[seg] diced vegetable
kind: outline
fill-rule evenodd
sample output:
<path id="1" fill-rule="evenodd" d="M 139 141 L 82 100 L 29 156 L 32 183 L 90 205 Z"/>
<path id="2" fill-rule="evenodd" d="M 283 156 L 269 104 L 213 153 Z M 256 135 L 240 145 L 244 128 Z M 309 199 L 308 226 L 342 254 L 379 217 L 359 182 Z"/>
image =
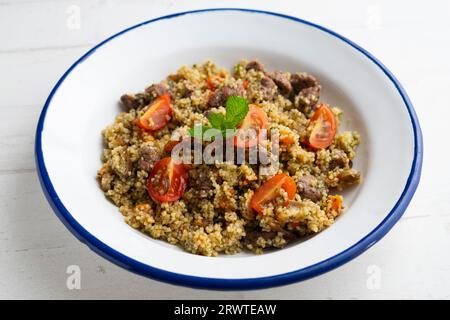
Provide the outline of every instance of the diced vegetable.
<path id="1" fill-rule="evenodd" d="M 262 214 L 263 210 L 263 205 L 273 200 L 280 195 L 280 189 L 283 189 L 287 193 L 289 201 L 295 197 L 296 191 L 296 184 L 294 180 L 289 176 L 283 173 L 281 173 L 274 176 L 268 180 L 260 187 L 256 190 L 251 200 L 250 206 L 254 210 L 260 214 Z"/>
<path id="2" fill-rule="evenodd" d="M 268 119 L 266 114 L 262 109 L 255 105 L 249 105 L 249 111 L 239 127 L 236 135 L 234 139 L 234 145 L 241 148 L 249 148 L 254 146 L 258 144 L 260 140 L 261 136 L 261 129 L 268 129 Z M 250 129 L 255 130 L 257 135 L 256 139 L 251 139 L 251 137 L 245 135 L 245 130 Z M 244 134 L 244 137 L 241 135 Z"/>
<path id="3" fill-rule="evenodd" d="M 336 133 L 336 122 L 334 114 L 330 108 L 325 104 L 321 104 L 316 110 L 311 119 L 311 133 L 309 137 L 309 145 L 314 148 L 319 149 L 325 148 L 331 145 Z"/>
<path id="4" fill-rule="evenodd" d="M 156 163 L 147 181 L 147 189 L 148 193 L 153 200 L 160 202 L 172 202 L 178 200 L 183 194 L 187 184 L 187 176 L 184 164 L 178 164 L 170 157 L 166 157 Z"/>
<path id="5" fill-rule="evenodd" d="M 152 131 L 158 130 L 162 128 L 170 121 L 172 113 L 172 109 L 170 96 L 168 94 L 164 94 L 156 99 L 148 108 L 142 116 L 136 120 L 136 125 L 145 130 Z"/>

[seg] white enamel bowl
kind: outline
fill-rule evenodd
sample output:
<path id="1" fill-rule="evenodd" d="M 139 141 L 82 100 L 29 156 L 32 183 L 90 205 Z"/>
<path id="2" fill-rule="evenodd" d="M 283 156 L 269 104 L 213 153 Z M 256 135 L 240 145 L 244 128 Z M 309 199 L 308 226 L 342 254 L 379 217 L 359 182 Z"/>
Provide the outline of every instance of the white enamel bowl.
<path id="1" fill-rule="evenodd" d="M 422 142 L 420 128 L 413 108 L 400 84 L 382 64 L 359 46 L 327 29 L 296 18 L 267 12 L 238 9 L 215 9 L 176 14 L 145 22 L 118 33 L 98 45 L 83 56 L 63 75 L 51 93 L 41 114 L 36 135 L 36 159 L 40 180 L 48 200 L 60 219 L 75 236 L 103 257 L 133 272 L 167 282 L 196 287 L 224 289 L 243 289 L 269 287 L 295 282 L 317 275 L 343 264 L 363 252 L 388 232 L 405 210 L 419 182 L 422 159 Z M 364 178 L 361 185 L 344 193 L 347 210 L 332 226 L 309 240 L 262 255 L 244 253 L 232 256 L 206 257 L 190 254 L 164 242 L 152 239 L 128 226 L 115 206 L 106 200 L 95 179 L 96 172 L 100 166 L 101 130 L 112 122 L 119 111 L 118 98 L 123 93 L 140 91 L 147 85 L 161 80 L 181 66 L 202 62 L 209 58 L 222 66 L 232 67 L 241 58 L 262 60 L 269 69 L 309 72 L 317 76 L 323 87 L 322 100 L 341 107 L 345 111 L 343 125 L 361 133 L 362 141 L 354 166 L 361 171 Z"/>

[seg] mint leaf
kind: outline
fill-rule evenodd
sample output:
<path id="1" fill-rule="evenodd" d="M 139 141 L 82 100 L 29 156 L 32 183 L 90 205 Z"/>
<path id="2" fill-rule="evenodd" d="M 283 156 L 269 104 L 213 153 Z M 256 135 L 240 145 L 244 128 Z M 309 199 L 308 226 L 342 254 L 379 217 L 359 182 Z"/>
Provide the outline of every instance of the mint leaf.
<path id="1" fill-rule="evenodd" d="M 237 96 L 230 96 L 226 102 L 226 114 L 224 123 L 226 127 L 231 129 L 237 127 L 247 114 L 249 110 L 248 104 L 247 100 L 241 97 Z"/>
<path id="2" fill-rule="evenodd" d="M 243 115 L 245 117 L 248 111 L 248 103 L 246 99 L 239 96 L 229 96 L 226 102 L 226 117 L 228 118 L 232 118 Z"/>
<path id="3" fill-rule="evenodd" d="M 197 129 L 198 125 L 188 129 L 188 134 L 193 137 L 209 141 L 214 137 L 217 132 L 221 132 L 223 137 L 228 138 L 234 135 L 237 129 L 237 127 L 246 116 L 249 110 L 249 108 L 247 100 L 239 96 L 229 96 L 226 102 L 226 114 L 224 115 L 220 113 L 210 112 L 208 115 L 208 121 L 210 122 L 211 126 L 200 125 L 201 128 Z M 205 132 L 210 129 L 216 129 L 219 131 L 213 130 L 205 134 Z M 229 132 L 226 132 L 228 128 Z"/>
<path id="4" fill-rule="evenodd" d="M 189 128 L 187 131 L 187 132 L 189 136 L 194 137 L 195 135 L 195 133 L 194 128 Z"/>
<path id="5" fill-rule="evenodd" d="M 213 128 L 221 129 L 223 127 L 224 123 L 224 118 L 225 118 L 223 114 L 210 112 L 208 115 L 208 119 Z"/>

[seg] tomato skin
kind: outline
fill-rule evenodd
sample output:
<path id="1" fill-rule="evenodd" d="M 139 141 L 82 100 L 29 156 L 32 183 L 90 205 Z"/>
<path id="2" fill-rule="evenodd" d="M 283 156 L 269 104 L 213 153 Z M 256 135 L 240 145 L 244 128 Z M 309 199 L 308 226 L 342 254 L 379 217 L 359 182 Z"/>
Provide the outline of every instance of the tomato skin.
<path id="1" fill-rule="evenodd" d="M 215 91 L 217 89 L 213 82 L 213 81 L 218 79 L 218 77 L 216 76 L 211 76 L 206 79 L 206 83 L 208 87 L 211 91 Z"/>
<path id="2" fill-rule="evenodd" d="M 184 164 L 176 164 L 171 157 L 166 157 L 156 163 L 147 181 L 147 190 L 149 195 L 154 201 L 161 202 L 172 202 L 180 199 L 183 194 L 187 184 L 187 175 Z"/>
<path id="3" fill-rule="evenodd" d="M 332 142 L 335 136 L 337 128 L 336 127 L 336 121 L 335 116 L 333 112 L 328 105 L 324 104 L 320 104 L 311 118 L 311 122 L 312 130 L 309 138 L 308 143 L 312 148 L 319 149 L 327 148 Z"/>
<path id="4" fill-rule="evenodd" d="M 280 187 L 288 194 L 288 199 L 292 200 L 295 196 L 297 189 L 295 181 L 289 176 L 283 173 L 281 173 L 274 176 L 268 180 L 260 187 L 256 190 L 251 200 L 250 204 L 251 208 L 260 214 L 262 214 L 263 210 L 263 205 L 268 202 L 274 199 L 280 195 Z"/>
<path id="5" fill-rule="evenodd" d="M 146 112 L 142 116 L 136 120 L 136 125 L 145 130 L 150 131 L 155 131 L 160 129 L 164 127 L 170 120 L 173 111 L 172 109 L 170 95 L 168 94 L 164 94 L 156 99 L 148 108 Z"/>
<path id="6" fill-rule="evenodd" d="M 168 153 L 170 153 L 176 145 L 177 145 L 182 141 L 180 140 L 169 140 L 164 147 L 164 151 Z"/>
<path id="7" fill-rule="evenodd" d="M 215 91 L 217 88 L 214 82 L 222 82 L 225 77 L 226 77 L 226 73 L 222 72 L 218 72 L 220 73 L 216 75 L 212 75 L 208 77 L 207 76 L 206 83 L 207 87 L 212 91 Z"/>
<path id="8" fill-rule="evenodd" d="M 256 145 L 260 142 L 262 133 L 261 134 L 261 129 L 268 129 L 268 119 L 266 113 L 260 108 L 255 105 L 249 105 L 249 110 L 246 116 L 238 128 L 243 130 L 248 129 L 254 129 L 257 133 L 257 138 L 249 141 L 248 140 L 244 141 L 238 136 L 239 130 L 237 134 L 234 138 L 234 146 L 241 148 L 248 148 L 252 147 Z"/>

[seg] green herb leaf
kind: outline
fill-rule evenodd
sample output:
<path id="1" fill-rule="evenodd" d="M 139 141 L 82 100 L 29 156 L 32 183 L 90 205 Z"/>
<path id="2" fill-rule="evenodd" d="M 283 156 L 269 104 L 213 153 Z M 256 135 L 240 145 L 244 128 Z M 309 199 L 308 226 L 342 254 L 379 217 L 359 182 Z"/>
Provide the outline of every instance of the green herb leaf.
<path id="1" fill-rule="evenodd" d="M 223 127 L 225 118 L 223 114 L 210 112 L 208 115 L 208 119 L 213 128 L 221 129 Z"/>
<path id="2" fill-rule="evenodd" d="M 248 104 L 247 100 L 241 97 L 237 96 L 230 96 L 226 102 L 226 109 L 225 124 L 226 128 L 233 128 L 237 127 L 247 114 L 249 110 Z"/>
<path id="3" fill-rule="evenodd" d="M 193 128 L 188 129 L 188 133 L 190 136 L 210 141 L 214 135 L 214 131 L 210 132 L 205 136 L 205 131 L 209 129 L 216 129 L 221 131 L 223 137 L 228 138 L 235 134 L 237 126 L 238 126 L 248 113 L 249 109 L 247 100 L 241 97 L 237 96 L 229 96 L 226 102 L 226 114 L 224 115 L 220 113 L 210 112 L 208 115 L 208 119 L 211 125 L 211 126 L 200 125 L 201 129 L 196 129 L 197 125 Z M 227 133 L 227 129 L 231 129 L 231 131 Z"/>

